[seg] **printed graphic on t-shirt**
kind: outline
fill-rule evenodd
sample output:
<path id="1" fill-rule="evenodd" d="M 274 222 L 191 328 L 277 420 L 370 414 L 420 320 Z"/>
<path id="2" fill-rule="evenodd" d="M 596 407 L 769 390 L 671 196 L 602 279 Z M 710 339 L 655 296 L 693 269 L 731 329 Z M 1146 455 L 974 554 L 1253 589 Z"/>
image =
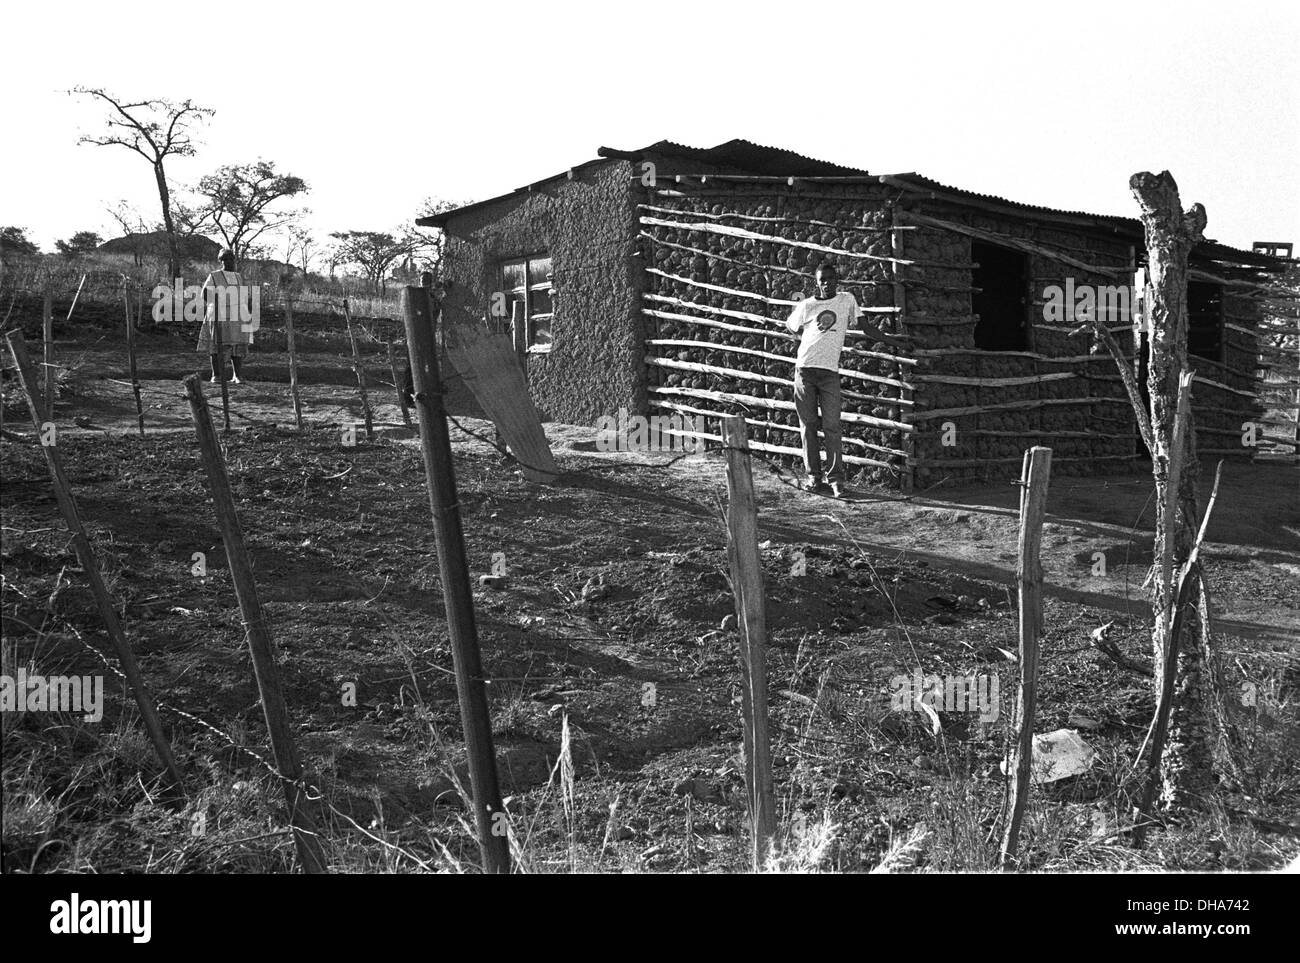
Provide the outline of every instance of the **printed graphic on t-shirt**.
<path id="1" fill-rule="evenodd" d="M 823 310 L 818 315 L 816 321 L 818 328 L 822 331 L 830 330 L 835 324 L 837 320 L 837 316 L 835 312 L 831 310 Z"/>

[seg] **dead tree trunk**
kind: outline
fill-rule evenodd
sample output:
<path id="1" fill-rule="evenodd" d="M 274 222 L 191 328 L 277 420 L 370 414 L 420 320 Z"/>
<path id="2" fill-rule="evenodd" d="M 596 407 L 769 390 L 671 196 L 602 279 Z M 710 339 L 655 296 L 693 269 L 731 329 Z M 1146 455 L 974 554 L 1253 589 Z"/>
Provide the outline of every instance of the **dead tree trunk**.
<path id="1" fill-rule="evenodd" d="M 1157 175 L 1146 172 L 1134 174 L 1129 183 L 1140 208 L 1149 260 L 1144 301 L 1148 340 L 1148 380 L 1152 465 L 1155 487 L 1156 523 L 1152 580 L 1154 692 L 1163 691 L 1166 657 L 1174 622 L 1174 573 L 1188 557 L 1195 538 L 1199 468 L 1190 403 L 1179 413 L 1180 384 L 1188 365 L 1187 263 L 1192 248 L 1202 240 L 1207 214 L 1200 203 L 1183 212 L 1176 182 L 1167 171 Z M 1169 806 L 1205 792 L 1212 784 L 1215 767 L 1215 747 L 1224 744 L 1220 733 L 1222 697 L 1209 627 L 1200 615 L 1209 608 L 1200 604 L 1204 588 L 1198 584 L 1194 609 L 1181 622 L 1187 635 L 1179 649 L 1167 748 L 1162 773 L 1162 801 Z"/>

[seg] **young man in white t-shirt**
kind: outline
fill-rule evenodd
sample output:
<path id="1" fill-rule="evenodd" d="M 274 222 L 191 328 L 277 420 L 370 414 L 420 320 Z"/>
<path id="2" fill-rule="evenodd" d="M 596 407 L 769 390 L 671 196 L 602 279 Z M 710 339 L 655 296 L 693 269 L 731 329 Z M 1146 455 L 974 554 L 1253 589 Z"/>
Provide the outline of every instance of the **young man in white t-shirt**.
<path id="1" fill-rule="evenodd" d="M 808 491 L 825 491 L 818 439 L 818 428 L 825 435 L 826 473 L 832 496 L 841 497 L 844 491 L 841 415 L 842 403 L 839 369 L 840 358 L 848 328 L 857 321 L 860 309 L 855 297 L 849 291 L 837 291 L 837 273 L 833 264 L 823 263 L 817 267 L 815 274 L 816 296 L 798 301 L 786 323 L 791 332 L 802 332 L 796 359 L 794 386 L 794 399 L 800 422 Z M 898 340 L 863 322 L 861 326 L 868 334 L 890 342 Z"/>

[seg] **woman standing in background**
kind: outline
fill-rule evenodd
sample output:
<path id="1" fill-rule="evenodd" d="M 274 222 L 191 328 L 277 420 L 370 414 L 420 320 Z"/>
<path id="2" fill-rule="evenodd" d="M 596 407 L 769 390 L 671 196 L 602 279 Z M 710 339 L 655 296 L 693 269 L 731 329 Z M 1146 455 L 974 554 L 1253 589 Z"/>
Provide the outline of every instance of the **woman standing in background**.
<path id="1" fill-rule="evenodd" d="M 227 297 L 225 288 L 242 288 L 242 277 L 235 270 L 234 252 L 224 247 L 218 254 L 220 269 L 211 273 L 202 285 L 205 314 L 196 351 L 210 355 L 211 369 L 210 382 L 217 383 L 223 379 L 224 355 L 230 355 L 233 369 L 232 384 L 240 384 L 242 361 L 252 340 L 252 332 L 241 323 L 238 298 Z M 214 326 L 218 319 L 221 323 L 218 354 L 218 343 L 214 338 Z"/>

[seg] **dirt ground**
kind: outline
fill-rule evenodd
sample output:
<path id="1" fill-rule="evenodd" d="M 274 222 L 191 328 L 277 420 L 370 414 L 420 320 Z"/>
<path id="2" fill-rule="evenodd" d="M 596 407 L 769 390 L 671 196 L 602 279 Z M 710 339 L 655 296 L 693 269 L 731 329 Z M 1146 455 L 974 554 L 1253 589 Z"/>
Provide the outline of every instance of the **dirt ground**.
<path id="1" fill-rule="evenodd" d="M 453 431 L 460 505 L 474 575 L 506 568 L 505 588 L 474 587 L 500 770 L 522 865 L 533 870 L 720 871 L 747 867 L 735 636 L 720 512 L 726 481 L 717 453 L 671 462 L 665 455 L 596 452 L 594 429 L 546 425 L 564 475 L 555 486 L 530 485 L 482 440 Z M 990 839 L 1005 784 L 999 771 L 1014 694 L 1016 489 L 1012 483 L 901 494 L 866 488 L 850 503 L 797 492 L 790 472 L 755 462 L 768 611 L 776 788 L 786 869 L 990 869 L 997 849 Z M 328 801 L 332 847 L 340 869 L 459 868 L 476 860 L 454 784 L 461 731 L 418 444 L 397 409 L 384 354 L 368 352 L 377 436 L 347 446 L 341 426 L 362 421 L 356 386 L 338 337 L 307 337 L 301 365 L 307 429 L 294 431 L 283 357 L 270 340 L 249 359 L 249 383 L 230 387 L 234 430 L 224 438 L 229 471 L 304 757 Z M 145 438 L 139 438 L 121 350 L 107 338 L 60 343 L 59 359 L 74 359 L 56 410 L 60 451 L 142 668 L 158 695 L 188 778 L 204 788 L 182 804 L 157 801 L 123 774 L 131 767 L 156 768 L 117 686 L 100 727 L 64 722 L 54 734 L 35 713 L 5 724 L 5 870 L 276 870 L 293 864 L 277 790 L 264 768 L 233 744 L 265 753 L 265 732 L 225 560 L 178 378 L 199 360 L 182 336 L 141 335 Z M 1128 656 L 1149 661 L 1144 580 L 1151 558 L 1151 483 L 1140 475 L 1052 479 L 1042 557 L 1047 583 L 1038 732 L 1076 728 L 1098 753 L 1088 773 L 1044 788 L 1033 800 L 1024 848 L 1028 869 L 1258 869 L 1277 866 L 1300 849 L 1296 695 L 1300 675 L 1300 475 L 1289 465 L 1227 465 L 1204 551 L 1231 692 L 1251 682 L 1272 700 L 1240 710 L 1250 778 L 1215 794 L 1205 812 L 1173 820 L 1139 853 L 1115 841 L 1135 790 L 1130 768 L 1153 712 L 1148 682 L 1097 653 L 1089 635 L 1105 623 Z M 29 427 L 12 387 L 6 389 L 5 426 L 28 436 L 3 441 L 4 661 L 50 672 L 95 672 L 97 661 L 66 624 L 107 649 Z M 998 677 L 1003 700 L 996 719 L 890 710 L 891 679 L 914 672 Z M 563 753 L 573 760 L 571 784 L 555 768 Z M 490 424 L 463 417 L 465 429 L 490 434 Z M 206 554 L 207 574 L 193 574 L 194 552 Z M 200 810 L 206 831 L 189 832 Z M 355 707 L 340 695 L 355 684 Z"/>

